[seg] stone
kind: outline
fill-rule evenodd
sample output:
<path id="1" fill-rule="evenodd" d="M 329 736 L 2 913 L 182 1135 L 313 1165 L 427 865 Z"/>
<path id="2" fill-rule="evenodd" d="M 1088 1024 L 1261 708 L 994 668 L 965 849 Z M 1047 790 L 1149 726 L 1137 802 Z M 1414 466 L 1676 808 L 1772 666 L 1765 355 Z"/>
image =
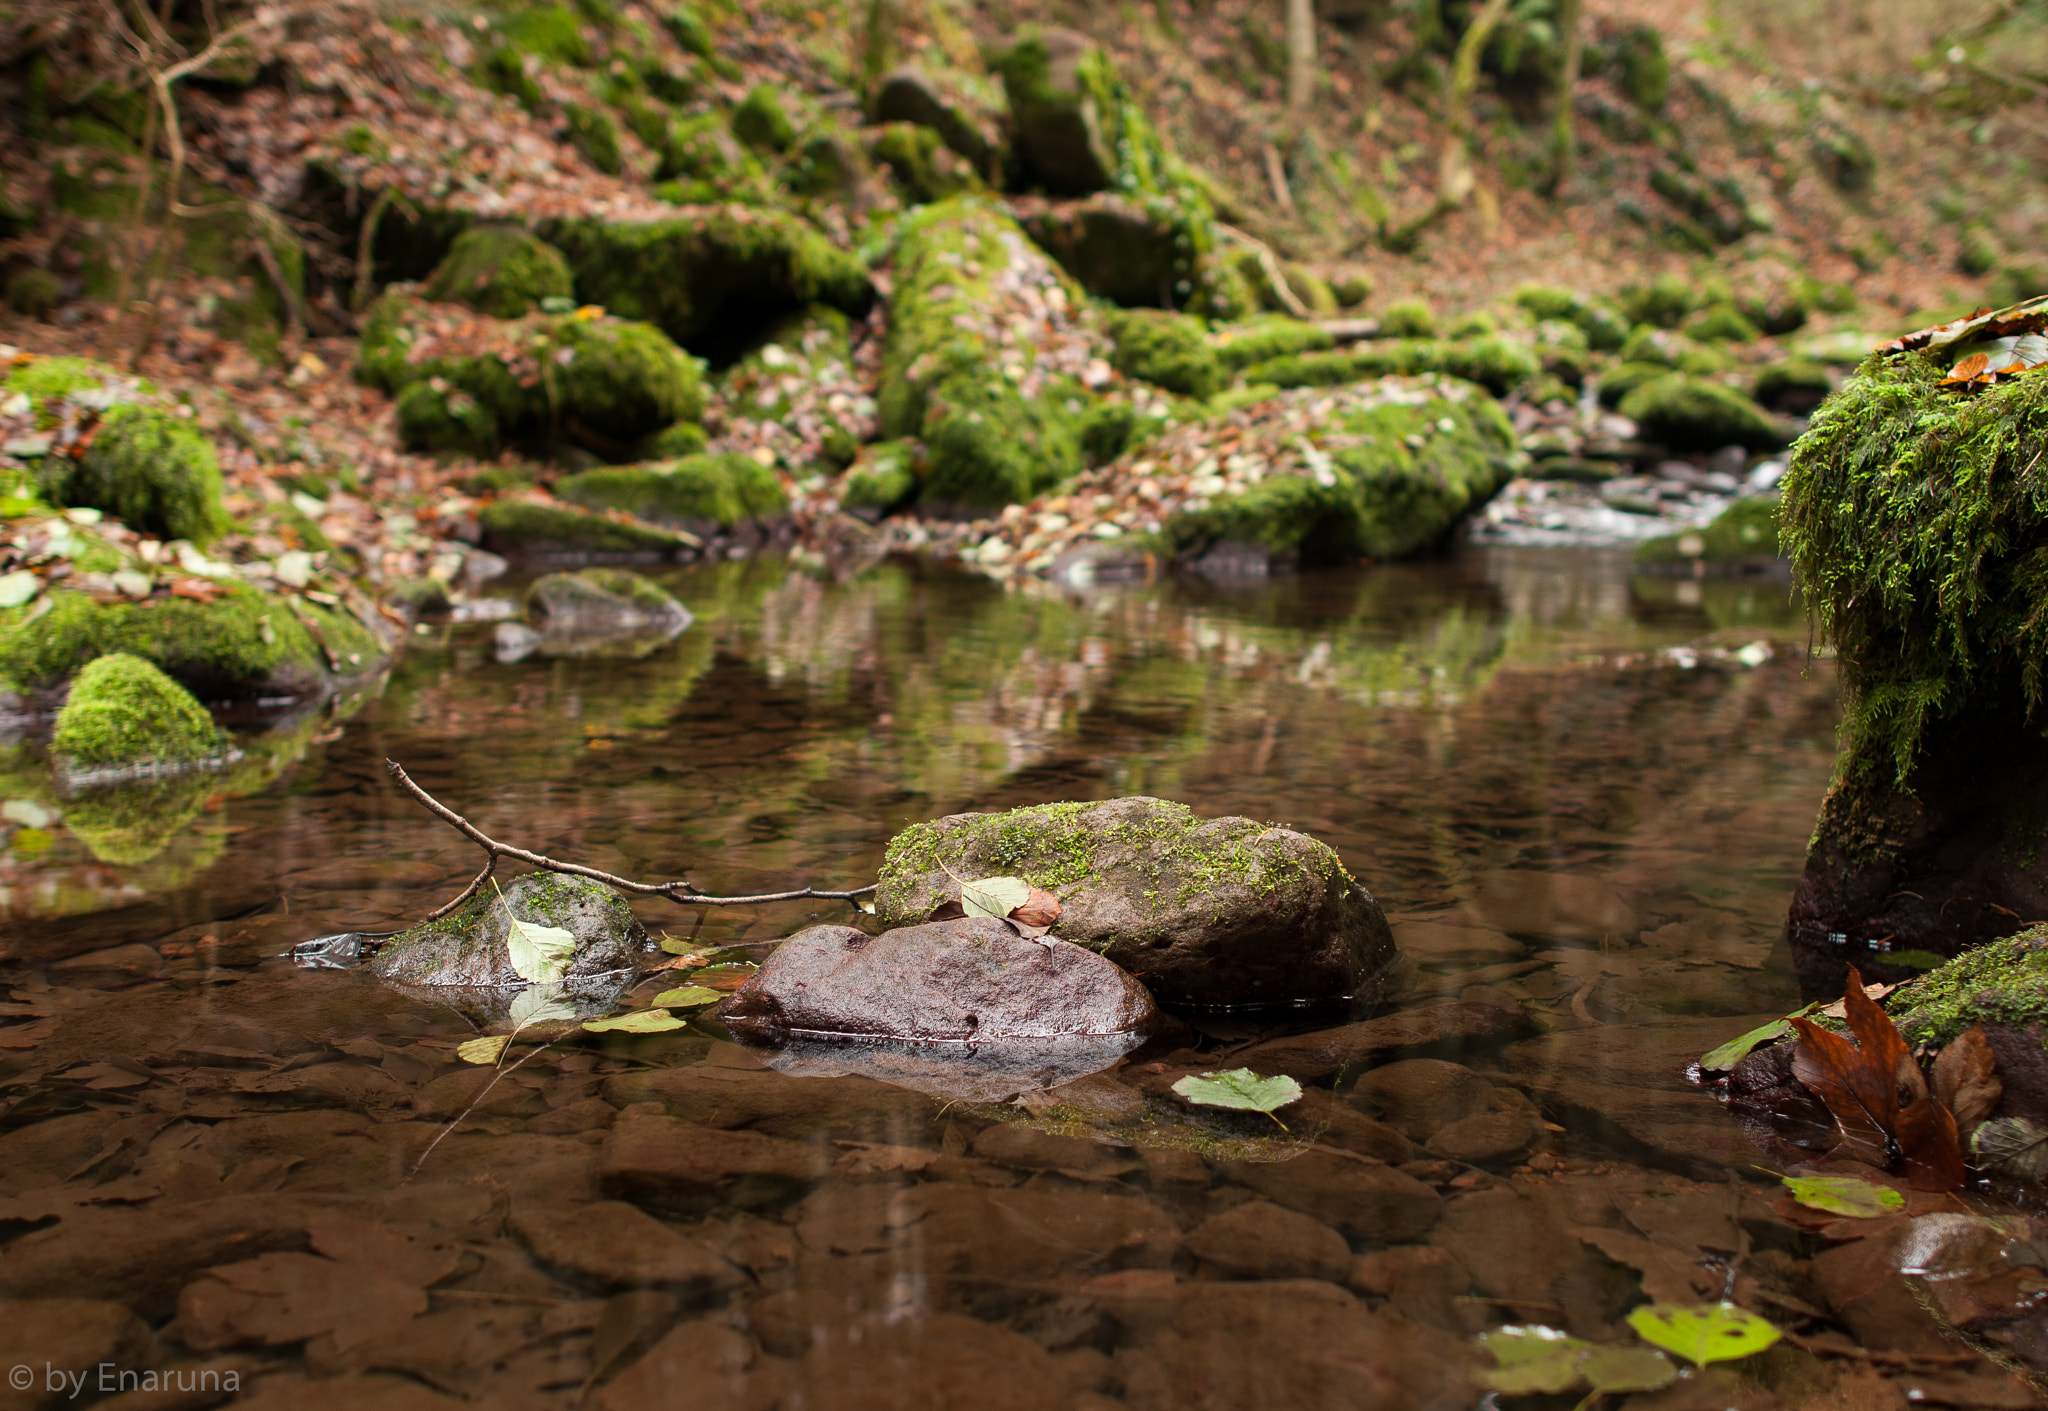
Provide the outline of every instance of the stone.
<path id="1" fill-rule="evenodd" d="M 1027 939 L 1005 922 L 981 916 L 900 927 L 874 937 L 848 926 L 812 926 L 783 942 L 758 972 L 718 1007 L 717 1016 L 731 1029 L 765 1034 L 788 1032 L 945 1041 L 1127 1034 L 1144 1031 L 1157 1013 L 1144 987 L 1104 958 L 1067 941 Z"/>
<path id="2" fill-rule="evenodd" d="M 1422 1237 L 1437 1220 L 1442 1201 L 1432 1188 L 1401 1172 L 1368 1159 L 1314 1148 L 1290 1159 L 1272 1162 L 1229 1161 L 1218 1164 L 1219 1171 L 1277 1204 L 1313 1218 L 1352 1237 L 1386 1243 L 1408 1242 Z"/>
<path id="3" fill-rule="evenodd" d="M 1260 1073 L 1286 1074 L 1306 1083 L 1326 1082 L 1345 1070 L 1353 1070 L 1378 1060 L 1429 1050 L 1457 1052 L 1490 1047 L 1527 1033 L 1530 1026 L 1527 1016 L 1515 1009 L 1471 1001 L 1453 1001 L 1404 1010 L 1362 1022 L 1269 1041 L 1250 1047 L 1237 1058 Z"/>
<path id="4" fill-rule="evenodd" d="M 0 1392 L 0 1408 L 38 1408 L 71 1405 L 75 1388 L 67 1383 L 61 1390 L 50 1387 L 47 1371 L 60 1368 L 96 1387 L 95 1370 L 103 1363 L 113 1363 L 119 1368 L 133 1368 L 152 1349 L 153 1337 L 147 1324 L 121 1302 L 68 1298 L 0 1298 L 0 1362 L 11 1371 L 27 1366 L 35 1374 L 27 1390 L 16 1384 Z"/>
<path id="5" fill-rule="evenodd" d="M 691 555 L 702 545 L 694 535 L 579 509 L 564 503 L 501 497 L 484 506 L 478 515 L 485 543 L 493 552 L 515 559 L 590 563 L 661 562 Z"/>
<path id="6" fill-rule="evenodd" d="M 1009 102 L 1017 152 L 1040 184 L 1057 193 L 1081 194 L 1110 187 L 1120 164 L 1111 139 L 1104 134 L 1100 92 L 1106 58 L 1090 39 L 1074 31 L 1054 28 L 1025 32 L 996 62 Z"/>
<path id="7" fill-rule="evenodd" d="M 1239 818 L 1201 819 L 1183 805 L 1136 796 L 1105 802 L 1039 805 L 999 814 L 959 814 L 915 826 L 892 838 L 881 871 L 876 912 L 885 925 L 912 925 L 957 902 L 957 878 L 1012 874 L 1058 895 L 1063 909 L 1052 932 L 1140 976 L 1151 991 L 1170 1002 L 1215 1003 L 1346 996 L 1370 1001 L 1398 956 L 1377 904 L 1330 848 L 1300 833 Z"/>
<path id="8" fill-rule="evenodd" d="M 745 1208 L 782 1201 L 827 1174 L 831 1150 L 756 1133 L 701 1127 L 662 1114 L 645 1104 L 622 1110 L 607 1134 L 599 1172 L 600 1186 L 609 1197 L 687 1215 L 697 1214 L 719 1202 Z"/>
<path id="9" fill-rule="evenodd" d="M 970 1046 L 866 1038 L 853 1045 L 836 1036 L 818 1037 L 787 1035 L 757 1036 L 757 1054 L 770 1069 L 799 1078 L 859 1077 L 947 1101 L 1004 1102 L 1019 1097 L 1034 1099 L 1109 1068 L 1148 1039 L 1144 1032 L 1104 1035 L 1073 1035 L 1033 1039 L 979 1040 Z"/>
<path id="10" fill-rule="evenodd" d="M 1252 1201 L 1205 1220 L 1187 1235 L 1186 1247 L 1193 1255 L 1230 1277 L 1253 1279 L 1309 1278 L 1340 1282 L 1351 1272 L 1352 1254 L 1343 1236 L 1319 1221 L 1264 1201 Z"/>
<path id="11" fill-rule="evenodd" d="M 475 226 L 457 236 L 448 253 L 426 283 L 423 293 L 436 302 L 461 302 L 495 318 L 512 319 L 534 312 L 544 298 L 573 296 L 573 278 L 561 253 L 522 229 L 503 225 Z"/>
<path id="12" fill-rule="evenodd" d="M 1196 260 L 1186 207 L 1165 198 L 1144 199 L 1105 190 L 1077 200 L 1050 201 L 1043 198 L 1019 197 L 1012 209 L 1028 234 L 1088 292 L 1127 307 L 1175 307 L 1196 273 Z"/>
<path id="13" fill-rule="evenodd" d="M 541 634 L 533 649 L 547 656 L 643 656 L 670 641 L 690 626 L 694 618 L 678 601 L 660 587 L 630 570 L 609 567 L 544 575 L 529 587 L 524 605 L 527 621 Z"/>
<path id="14" fill-rule="evenodd" d="M 621 510 L 647 523 L 705 539 L 749 527 L 757 529 L 787 512 L 788 497 L 774 471 L 748 456 L 736 453 L 706 454 L 687 454 L 665 464 L 597 468 L 564 478 L 553 487 L 560 499 L 595 510 Z"/>
<path id="15" fill-rule="evenodd" d="M 1304 1088 L 1301 1098 L 1287 1108 L 1288 1122 L 1293 1123 L 1297 1115 L 1309 1126 L 1322 1128 L 1318 1142 L 1394 1165 L 1400 1165 L 1415 1158 L 1415 1148 L 1400 1131 L 1368 1116 L 1339 1096 L 1321 1088 Z"/>
<path id="16" fill-rule="evenodd" d="M 1346 1281 L 1355 1292 L 1387 1299 L 1393 1311 L 1420 1324 L 1460 1334 L 1471 1330 L 1473 1320 L 1462 1314 L 1454 1301 L 1471 1286 L 1471 1276 L 1451 1251 L 1431 1245 L 1408 1245 L 1375 1250 L 1356 1256 Z"/>
<path id="17" fill-rule="evenodd" d="M 970 1405 L 980 1411 L 1037 1411 L 1050 1404 L 1068 1405 L 1053 1390 L 1063 1381 L 1051 1356 L 1038 1344 L 1012 1330 L 952 1313 L 930 1313 L 896 1322 L 866 1322 L 817 1340 L 799 1365 L 790 1403 L 814 1411 L 945 1411 Z"/>
<path id="18" fill-rule="evenodd" d="M 79 672 L 55 724 L 51 747 L 73 769 L 129 771 L 140 765 L 176 766 L 193 764 L 222 752 L 221 734 L 198 699 L 148 661 L 124 652 L 98 657 Z"/>
<path id="19" fill-rule="evenodd" d="M 1502 1162 L 1519 1156 L 1542 1135 L 1540 1123 L 1521 1113 L 1483 1112 L 1446 1123 L 1427 1141 L 1425 1149 L 1432 1156 L 1466 1165 L 1484 1165 Z"/>
<path id="20" fill-rule="evenodd" d="M 870 106 L 875 123 L 906 122 L 931 129 L 977 173 L 987 174 L 998 145 L 993 123 L 988 115 L 974 111 L 969 101 L 923 69 L 907 65 L 885 75 L 876 88 Z"/>
<path id="21" fill-rule="evenodd" d="M 973 1156 L 1000 1165 L 1028 1171 L 1051 1171 L 1085 1180 L 1108 1180 L 1140 1169 L 1141 1163 L 1130 1148 L 1110 1145 L 1083 1137 L 1055 1135 L 1020 1124 L 999 1123 L 980 1132 L 969 1146 Z"/>
<path id="22" fill-rule="evenodd" d="M 586 1006 L 618 992 L 652 944 L 619 893 L 592 879 L 535 872 L 499 888 L 487 887 L 447 917 L 408 929 L 387 941 L 364 967 L 370 974 L 422 998 L 493 1005 L 503 995 L 506 1006 L 528 983 L 513 969 L 506 943 L 513 916 L 524 922 L 569 930 L 576 942 L 564 977 L 564 996 Z"/>
<path id="23" fill-rule="evenodd" d="M 1487 1081 L 1461 1065 L 1437 1059 L 1421 1058 L 1395 1062 L 1366 1072 L 1351 1091 L 1352 1103 L 1378 1116 L 1416 1142 L 1427 1142 L 1444 1126 L 1489 1111 L 1493 1088 Z"/>
<path id="24" fill-rule="evenodd" d="M 745 1277 L 728 1263 L 711 1243 L 683 1234 L 626 1202 L 605 1201 L 564 1207 L 518 1204 L 511 1213 L 510 1228 L 527 1244 L 540 1265 L 577 1272 L 610 1287 L 664 1286 L 678 1288 L 688 1296 L 705 1297 L 725 1293 L 745 1282 Z"/>
<path id="25" fill-rule="evenodd" d="M 706 1063 L 623 1072 L 605 1079 L 601 1090 L 605 1100 L 616 1108 L 658 1101 L 668 1114 L 705 1127 L 749 1130 L 773 1136 L 796 1138 L 819 1136 L 899 1143 L 922 1140 L 930 1134 L 934 1105 L 928 1098 L 864 1077 L 793 1077 L 775 1072 L 739 1069 Z M 771 1060 L 775 1050 L 761 1050 Z"/>
<path id="26" fill-rule="evenodd" d="M 780 1365 L 762 1357 L 747 1337 L 733 1328 L 728 1317 L 712 1314 L 676 1325 L 643 1356 L 615 1376 L 597 1395 L 596 1404 L 603 1411 L 643 1411 L 657 1406 L 730 1408 L 734 1411 L 772 1411 L 789 1380 Z"/>
<path id="27" fill-rule="evenodd" d="M 1756 451 L 1782 448 L 1790 438 L 1786 428 L 1741 392 L 1682 372 L 1647 381 L 1622 398 L 1619 413 L 1638 423 L 1643 438 L 1676 450 L 1710 450 L 1734 443 Z"/>

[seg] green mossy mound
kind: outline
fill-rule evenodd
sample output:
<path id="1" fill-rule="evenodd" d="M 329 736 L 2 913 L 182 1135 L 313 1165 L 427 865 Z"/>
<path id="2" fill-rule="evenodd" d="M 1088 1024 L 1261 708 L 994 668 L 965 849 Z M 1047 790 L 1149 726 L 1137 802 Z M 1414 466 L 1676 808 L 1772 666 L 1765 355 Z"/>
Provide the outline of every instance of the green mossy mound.
<path id="1" fill-rule="evenodd" d="M 729 199 L 759 199 L 767 193 L 766 170 L 758 157 L 735 136 L 726 120 L 718 113 L 704 113 L 671 122 L 660 145 L 661 161 L 655 176 L 666 184 L 654 193 L 677 204 L 711 204 Z"/>
<path id="2" fill-rule="evenodd" d="M 713 354 L 775 313 L 821 302 L 856 317 L 866 313 L 874 290 L 860 261 L 793 216 L 755 208 L 726 206 L 652 222 L 565 221 L 542 231 L 566 256 L 575 275 L 578 295 L 622 318 L 653 323 L 684 347 Z"/>
<path id="3" fill-rule="evenodd" d="M 1241 376 L 1249 384 L 1267 383 L 1285 388 L 1327 386 L 1394 375 L 1444 374 L 1478 383 L 1500 396 L 1536 378 L 1543 370 L 1542 360 L 1532 347 L 1502 338 L 1483 337 L 1457 341 L 1420 338 L 1382 339 L 1347 349 L 1279 358 L 1247 367 Z"/>
<path id="4" fill-rule="evenodd" d="M 147 763 L 189 763 L 219 752 L 219 734 L 210 716 L 196 698 L 151 663 L 128 653 L 114 653 L 89 662 L 74 679 L 67 701 L 57 717 L 51 748 L 74 767 L 112 768 Z"/>
<path id="5" fill-rule="evenodd" d="M 1687 319 L 1682 330 L 1693 339 L 1702 342 L 1750 343 L 1763 338 L 1763 330 L 1737 309 L 1727 304 L 1719 304 Z"/>
<path id="6" fill-rule="evenodd" d="M 1279 358 L 1332 349 L 1336 345 L 1329 331 L 1315 324 L 1288 318 L 1269 317 L 1218 326 L 1212 333 L 1211 340 L 1221 364 L 1232 373 Z"/>
<path id="7" fill-rule="evenodd" d="M 1208 341 L 1203 323 L 1196 318 L 1160 311 L 1142 310 L 1121 314 L 1112 319 L 1109 327 L 1116 346 L 1112 362 L 1119 371 L 1185 396 L 1206 400 L 1220 390 L 1225 380 L 1222 363 Z"/>
<path id="8" fill-rule="evenodd" d="M 1216 492 L 1206 504 L 1185 506 L 1165 522 L 1160 533 L 1167 551 L 1178 560 L 1198 560 L 1219 546 L 1256 545 L 1275 564 L 1312 564 L 1399 557 L 1427 548 L 1507 482 L 1519 462 L 1512 428 L 1498 404 L 1474 386 L 1446 379 L 1390 378 L 1333 392 L 1297 391 L 1245 408 L 1225 419 L 1246 433 L 1234 458 L 1243 471 L 1221 468 Z M 1214 425 L 1177 430 L 1137 454 L 1158 465 L 1202 455 Z"/>
<path id="9" fill-rule="evenodd" d="M 1420 300 L 1406 300 L 1394 303 L 1383 312 L 1380 322 L 1380 336 L 1391 339 L 1433 339 L 1437 333 L 1437 320 L 1434 312 L 1428 303 Z"/>
<path id="10" fill-rule="evenodd" d="M 210 604 L 178 598 L 151 603 L 97 602 L 88 594 L 61 588 L 49 593 L 50 607 L 31 621 L 34 604 L 0 611 L 0 688 L 42 691 L 65 681 L 95 659 L 122 652 L 143 658 L 206 699 L 249 694 L 313 695 L 326 691 L 332 671 L 346 676 L 373 670 L 386 654 L 385 644 L 352 614 L 297 599 L 289 601 L 237 583 Z"/>
<path id="11" fill-rule="evenodd" d="M 597 449 L 608 443 L 622 451 L 673 424 L 700 420 L 706 403 L 701 364 L 678 348 L 660 329 L 648 324 L 621 320 L 572 318 L 557 323 L 549 356 L 553 364 L 551 396 L 562 422 L 578 440 Z"/>
<path id="12" fill-rule="evenodd" d="M 863 448 L 838 485 L 838 497 L 844 509 L 867 518 L 877 518 L 907 504 L 916 495 L 920 482 L 917 471 L 921 449 L 915 442 L 898 439 L 877 443 Z"/>
<path id="13" fill-rule="evenodd" d="M 2036 925 L 2009 937 L 1988 943 L 1906 983 L 1887 999 L 1887 1008 L 1899 1030 L 1910 1043 L 1946 1044 L 1968 1029 L 1981 1024 L 2026 1030 L 2048 1018 L 2048 925 Z"/>
<path id="14" fill-rule="evenodd" d="M 113 371 L 88 359 L 67 356 L 37 358 L 12 370 L 4 382 L 5 390 L 11 394 L 18 393 L 29 397 L 33 409 L 40 415 L 49 401 L 70 396 L 76 392 L 97 390 L 107 385 Z"/>
<path id="15" fill-rule="evenodd" d="M 885 123 L 870 133 L 868 151 L 871 161 L 887 167 L 889 179 L 906 201 L 913 204 L 929 203 L 976 191 L 983 185 L 973 166 L 947 144 L 940 132 L 929 126 L 904 121 Z"/>
<path id="16" fill-rule="evenodd" d="M 634 466 L 592 470 L 558 481 L 554 491 L 560 499 L 588 508 L 621 510 L 649 523 L 681 528 L 700 535 L 729 529 L 743 522 L 769 519 L 787 510 L 787 496 L 776 474 L 747 455 L 729 454 L 688 456 L 665 466 Z"/>
<path id="17" fill-rule="evenodd" d="M 526 500 L 497 500 L 484 507 L 479 516 L 487 548 L 510 557 L 611 560 L 625 562 L 651 562 L 671 559 L 700 547 L 695 536 L 640 523 L 622 521 L 564 504 L 549 504 Z"/>
<path id="18" fill-rule="evenodd" d="M 1545 286 L 1530 285 L 1517 289 L 1515 303 L 1539 320 L 1556 320 L 1572 324 L 1584 334 L 1591 350 L 1611 352 L 1620 349 L 1628 334 L 1629 325 L 1622 315 L 1608 304 L 1571 290 Z"/>
<path id="19" fill-rule="evenodd" d="M 1910 353 L 1871 359 L 1815 412 L 1808 431 L 1794 447 L 1784 482 L 1783 544 L 1836 652 L 1847 699 L 1845 735 L 1852 770 L 1891 764 L 1904 779 L 1924 728 L 1967 705 L 2019 706 L 2038 719 L 2048 656 L 2048 497 L 2048 379 L 2032 372 L 1971 396 L 1940 387 L 1947 358 Z"/>
<path id="20" fill-rule="evenodd" d="M 936 509 L 979 513 L 1020 502 L 1081 470 L 1083 458 L 1077 423 L 1091 397 L 1073 376 L 1092 351 L 1093 330 L 1082 314 L 1082 295 L 1005 213 L 983 202 L 965 198 L 926 207 L 904 225 L 895 260 L 895 291 L 882 372 L 879 413 L 884 437 L 919 437 L 927 448 L 923 501 Z M 1035 330 L 1027 338 L 1013 326 L 1013 315 L 1032 308 L 1058 330 L 1050 340 Z"/>
<path id="21" fill-rule="evenodd" d="M 1669 566 L 1698 562 L 1718 566 L 1736 566 L 1779 557 L 1778 515 L 1780 502 L 1775 495 L 1738 500 L 1701 530 L 1651 539 L 1638 546 L 1634 557 L 1639 564 Z"/>
<path id="22" fill-rule="evenodd" d="M 775 85 L 764 83 L 753 87 L 734 110 L 730 121 L 734 134 L 750 147 L 766 152 L 779 153 L 787 151 L 796 139 L 797 127 L 784 106 L 780 93 Z"/>
<path id="23" fill-rule="evenodd" d="M 70 507 L 90 506 L 116 516 L 133 530 L 165 540 L 184 539 L 200 546 L 210 543 L 228 528 L 228 518 L 222 506 L 222 479 L 213 445 L 188 422 L 152 405 L 128 403 L 107 408 L 84 455 L 75 461 L 63 456 L 44 458 L 40 489 L 55 504 Z"/>
<path id="24" fill-rule="evenodd" d="M 1814 409 L 1833 390 L 1833 380 L 1824 364 L 1809 359 L 1795 358 L 1766 366 L 1758 373 L 1754 386 L 1754 397 L 1758 403 L 1771 410 L 1805 414 Z"/>
<path id="25" fill-rule="evenodd" d="M 493 317 L 511 319 L 535 312 L 543 299 L 572 297 L 574 283 L 566 260 L 559 251 L 521 228 L 497 225 L 474 227 L 459 236 L 422 291 L 432 301 L 463 303 Z"/>
<path id="26" fill-rule="evenodd" d="M 1730 388 L 1676 372 L 1641 384 L 1621 399 L 1619 412 L 1637 423 L 1644 439 L 1678 450 L 1713 450 L 1733 444 L 1753 451 L 1781 448 L 1789 438 L 1784 428 L 1747 397 Z"/>

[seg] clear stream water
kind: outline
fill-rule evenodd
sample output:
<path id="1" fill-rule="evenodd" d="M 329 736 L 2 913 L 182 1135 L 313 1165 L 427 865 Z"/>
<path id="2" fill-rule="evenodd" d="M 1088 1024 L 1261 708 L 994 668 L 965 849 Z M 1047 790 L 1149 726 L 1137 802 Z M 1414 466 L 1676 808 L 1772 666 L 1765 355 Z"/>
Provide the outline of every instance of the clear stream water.
<path id="1" fill-rule="evenodd" d="M 1630 1341 L 1623 1315 L 1644 1298 L 1728 1293 L 1798 1335 L 1763 1358 L 1625 1404 L 1807 1406 L 1872 1380 L 1955 1405 L 2030 1405 L 2023 1384 L 1885 1300 L 1887 1270 L 1845 1285 L 1828 1241 L 1773 1204 L 1763 1156 L 1682 1069 L 1705 1048 L 1798 1003 L 1780 925 L 1834 754 L 1834 680 L 1781 583 L 1641 579 L 1612 551 L 1468 549 L 1446 560 L 1226 585 L 1186 582 L 1040 595 L 892 562 L 841 583 L 753 560 L 659 574 L 698 619 L 678 640 L 638 659 L 494 659 L 487 624 L 431 628 L 355 711 L 251 743 L 283 767 L 252 793 L 204 797 L 168 835 L 105 862 L 59 820 L 14 808 L 0 878 L 0 1288 L 4 1361 L 232 1375 L 244 1398 L 285 1406 L 1474 1406 L 1472 1335 L 1503 1321 L 1538 1321 L 1601 1341 Z M 945 1101 L 859 1078 L 787 1077 L 708 1031 L 560 1044 L 513 1072 L 429 1152 L 484 1079 L 452 1053 L 468 1025 L 354 974 L 296 969 L 278 953 L 323 933 L 398 928 L 450 897 L 476 868 L 475 851 L 389 787 L 386 757 L 494 836 L 637 878 L 683 875 L 715 894 L 868 882 L 895 830 L 945 813 L 1141 793 L 1286 824 L 1329 842 L 1381 902 L 1417 968 L 1404 1009 L 1464 997 L 1514 1016 L 1504 1029 L 1387 1056 L 1457 1060 L 1449 1089 L 1536 1123 L 1533 1146 L 1468 1162 L 1426 1150 L 1442 1114 L 1318 1092 L 1284 1138 L 1260 1117 L 1175 1146 L 1132 1137 L 1131 1116 L 1170 1108 L 1153 1077 L 1283 1032 L 1254 1016 L 1191 1016 L 1162 1067 L 1151 1051 L 1075 1092 L 1001 1106 Z M 705 948 L 766 942 L 848 909 L 810 904 L 721 911 L 641 903 L 648 927 Z"/>

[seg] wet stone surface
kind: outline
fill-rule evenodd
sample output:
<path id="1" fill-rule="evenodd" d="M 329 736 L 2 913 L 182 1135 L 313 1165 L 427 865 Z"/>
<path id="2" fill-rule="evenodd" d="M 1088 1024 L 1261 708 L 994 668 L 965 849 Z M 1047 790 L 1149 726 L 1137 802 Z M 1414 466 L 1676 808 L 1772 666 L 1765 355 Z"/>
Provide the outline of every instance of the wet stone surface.
<path id="1" fill-rule="evenodd" d="M 1425 565 L 1277 580 L 1230 594 L 1189 584 L 1044 598 L 881 567 L 832 585 L 757 560 L 659 576 L 696 623 L 645 656 L 495 660 L 489 620 L 435 630 L 360 715 L 307 731 L 271 784 L 204 809 L 148 862 L 104 864 L 56 818 L 10 824 L 0 882 L 0 1360 L 230 1375 L 256 1408 L 736 1408 L 1475 1407 L 1485 1329 L 1530 1321 L 1617 1346 L 1638 1303 L 1731 1298 L 1789 1334 L 1771 1353 L 1609 1406 L 1803 1411 L 2035 1405 L 2018 1369 L 2048 1367 L 2027 1256 L 1939 1240 L 1957 1197 L 1907 1194 L 1895 1215 L 1856 1222 L 1793 1205 L 1767 1173 L 1790 1162 L 1683 1074 L 1701 1052 L 1797 1001 L 1781 920 L 1834 751 L 1832 686 L 1776 598 L 1706 581 L 1690 606 L 1616 556 L 1491 550 Z M 281 954 L 316 935 L 404 930 L 474 875 L 475 848 L 385 790 L 387 755 L 490 834 L 636 878 L 680 876 L 722 894 L 867 881 L 903 828 L 956 813 L 1150 794 L 1324 839 L 1381 902 L 1408 961 L 1377 1011 L 1168 1008 L 1150 1041 L 969 1046 L 797 1041 L 751 1047 L 702 1017 L 673 1032 L 519 1043 L 497 1074 L 455 1054 L 491 1021 L 363 972 L 295 969 Z M 683 908 L 633 903 L 662 987 L 689 981 L 688 958 L 732 946 L 773 974 L 774 941 L 811 928 L 845 940 L 848 908 Z M 1174 1084 L 1236 1065 L 1298 1078 L 1305 1094 L 1271 1116 L 1192 1106 Z M 1962 1272 L 1942 1281 L 1897 1272 L 1909 1250 Z"/>

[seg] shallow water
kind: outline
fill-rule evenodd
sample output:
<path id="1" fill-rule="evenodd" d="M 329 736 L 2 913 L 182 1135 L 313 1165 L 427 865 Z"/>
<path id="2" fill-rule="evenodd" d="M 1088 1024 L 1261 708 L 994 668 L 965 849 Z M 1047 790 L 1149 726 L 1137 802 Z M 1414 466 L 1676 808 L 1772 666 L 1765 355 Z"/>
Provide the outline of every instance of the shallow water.
<path id="1" fill-rule="evenodd" d="M 1039 596 L 892 563 L 840 584 L 758 560 L 676 572 L 667 581 L 698 621 L 643 658 L 494 660 L 488 625 L 431 628 L 353 711 L 253 738 L 241 773 L 108 852 L 104 834 L 18 816 L 0 872 L 0 960 L 10 991 L 0 1056 L 0 1296 L 24 1300 L 0 1342 L 9 1364 L 208 1368 L 281 1405 L 1149 1406 L 1471 1406 L 1472 1335 L 1503 1321 L 1538 1321 L 1614 1342 L 1633 1303 L 1730 1294 L 1798 1335 L 1762 1359 L 1626 1405 L 1805 1405 L 1877 1377 L 1947 1405 L 2030 1405 L 2031 1392 L 1942 1331 L 1880 1261 L 1865 1281 L 1837 1271 L 1845 1244 L 1775 1205 L 1764 1154 L 1683 1070 L 1705 1048 L 1797 1005 L 1781 921 L 1834 756 L 1835 688 L 1782 584 L 1635 578 L 1611 551 L 1483 549 L 1440 561 L 1223 586 L 1188 582 Z M 1323 1076 L 1282 1138 L 1261 1117 L 1175 1125 L 1170 1078 L 1294 1032 L 1258 1014 L 1207 1013 L 1102 1077 L 1010 1104 L 947 1099 L 862 1077 L 788 1076 L 709 1031 L 559 1044 L 509 1074 L 445 1137 L 489 1075 L 454 1058 L 468 1024 L 351 973 L 297 970 L 277 954 L 315 935 L 400 927 L 453 895 L 476 869 L 476 851 L 389 786 L 386 757 L 494 837 L 640 879 L 682 875 L 714 894 L 864 883 L 901 826 L 953 812 L 1140 793 L 1292 825 L 1331 843 L 1386 909 L 1416 971 L 1397 1012 L 1465 1015 Z M 1447 1112 L 1397 1112 L 1350 1089 L 1359 1071 L 1419 1057 L 1462 1062 L 1483 1110 L 1533 1121 L 1534 1145 L 1462 1160 L 1427 1148 Z M 703 948 L 766 942 L 849 908 L 811 903 L 723 911 L 641 903 L 649 927 Z"/>

